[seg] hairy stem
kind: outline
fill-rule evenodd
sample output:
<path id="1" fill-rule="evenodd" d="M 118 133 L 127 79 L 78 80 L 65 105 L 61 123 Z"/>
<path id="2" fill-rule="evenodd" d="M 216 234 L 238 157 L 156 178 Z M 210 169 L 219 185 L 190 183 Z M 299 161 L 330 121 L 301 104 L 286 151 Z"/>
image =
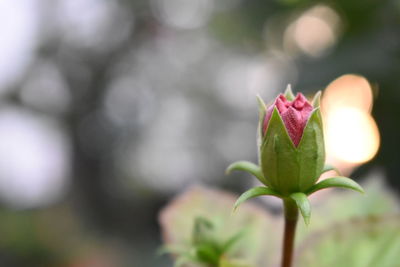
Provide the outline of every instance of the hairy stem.
<path id="1" fill-rule="evenodd" d="M 284 209 L 284 217 L 285 221 L 284 232 L 282 252 L 282 256 L 281 267 L 290 267 L 292 266 L 294 246 L 295 234 L 298 217 L 298 209 L 294 201 L 290 199 L 283 199 Z"/>

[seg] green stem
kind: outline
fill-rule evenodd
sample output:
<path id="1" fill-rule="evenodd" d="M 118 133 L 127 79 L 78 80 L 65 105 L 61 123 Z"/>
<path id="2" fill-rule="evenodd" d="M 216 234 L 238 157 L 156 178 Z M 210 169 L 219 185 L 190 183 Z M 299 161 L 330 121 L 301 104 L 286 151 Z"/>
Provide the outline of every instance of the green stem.
<path id="1" fill-rule="evenodd" d="M 298 218 L 298 209 L 296 203 L 291 199 L 283 199 L 285 224 L 284 233 L 283 243 L 282 260 L 281 267 L 291 267 L 292 265 L 293 253 L 294 249 L 294 245 L 296 226 Z"/>

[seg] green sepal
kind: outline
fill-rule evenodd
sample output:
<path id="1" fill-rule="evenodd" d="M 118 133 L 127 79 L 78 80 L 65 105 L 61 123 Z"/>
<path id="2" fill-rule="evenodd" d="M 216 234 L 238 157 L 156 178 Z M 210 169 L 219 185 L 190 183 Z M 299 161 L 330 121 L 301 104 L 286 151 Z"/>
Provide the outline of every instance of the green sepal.
<path id="1" fill-rule="evenodd" d="M 319 108 L 314 109 L 303 131 L 303 135 L 297 148 L 296 148 L 288 134 L 287 130 L 281 117 L 275 106 L 268 125 L 268 128 L 263 139 L 261 149 L 261 160 L 260 164 L 262 172 L 266 180 L 266 185 L 282 194 L 287 196 L 294 192 L 304 192 L 314 185 L 322 172 L 325 160 L 325 152 L 323 135 L 322 116 Z"/>
<path id="2" fill-rule="evenodd" d="M 329 164 L 326 164 L 323 169 L 321 174 L 322 174 L 329 171 L 334 171 L 339 175 L 341 175 L 341 172 L 335 167 Z"/>
<path id="3" fill-rule="evenodd" d="M 258 160 L 260 165 L 260 149 L 262 144 L 263 136 L 263 124 L 266 114 L 266 109 L 267 111 L 266 105 L 263 100 L 258 94 L 256 97 L 258 105 L 259 113 L 259 119 L 257 133 L 257 145 L 258 151 L 257 149 L 258 156 Z"/>
<path id="4" fill-rule="evenodd" d="M 303 135 L 297 148 L 298 151 L 298 155 L 296 159 L 299 167 L 298 176 L 298 190 L 292 192 L 303 192 L 307 190 L 316 183 L 322 172 L 325 161 L 325 153 L 323 132 L 322 117 L 319 107 L 313 110 L 313 111 L 304 129 Z"/>
<path id="5" fill-rule="evenodd" d="M 259 166 L 251 162 L 245 161 L 238 161 L 229 165 L 225 172 L 227 175 L 231 173 L 232 171 L 236 170 L 245 171 L 255 176 L 261 183 L 266 184 L 266 180 L 263 175 Z"/>
<path id="6" fill-rule="evenodd" d="M 281 197 L 281 195 L 277 192 L 270 188 L 264 187 L 255 187 L 248 190 L 242 194 L 240 196 L 236 201 L 234 205 L 233 212 L 237 209 L 239 205 L 240 205 L 247 200 L 258 196 L 267 195 L 279 197 Z"/>
<path id="7" fill-rule="evenodd" d="M 312 102 L 312 104 L 314 108 L 318 108 L 320 107 L 321 91 L 318 91 L 314 96 Z"/>
<path id="8" fill-rule="evenodd" d="M 266 110 L 266 105 L 262 98 L 258 95 L 256 95 L 256 99 L 258 104 L 259 112 L 262 113 L 260 112 L 265 112 Z"/>
<path id="9" fill-rule="evenodd" d="M 285 98 L 289 101 L 293 101 L 295 99 L 295 95 L 293 94 L 292 89 L 290 84 L 288 84 L 284 93 Z"/>
<path id="10" fill-rule="evenodd" d="M 266 133 L 263 139 L 260 151 L 261 155 L 261 160 L 260 164 L 262 172 L 267 181 L 267 185 L 282 194 L 287 195 L 292 192 L 296 192 L 300 191 L 298 187 L 298 182 L 299 165 L 297 161 L 297 153 L 296 148 L 288 134 L 287 130 L 276 107 L 274 107 L 268 126 Z"/>
<path id="11" fill-rule="evenodd" d="M 333 177 L 325 179 L 314 185 L 309 189 L 307 190 L 306 195 L 310 195 L 315 192 L 326 188 L 335 188 L 333 187 L 340 188 L 345 188 L 360 192 L 360 193 L 364 193 L 364 191 L 362 187 L 357 183 L 351 179 L 346 177 L 340 176 L 336 176 L 338 177 Z"/>
<path id="12" fill-rule="evenodd" d="M 299 192 L 289 195 L 291 196 L 289 197 L 294 200 L 296 203 L 297 207 L 298 207 L 306 225 L 308 225 L 310 220 L 311 212 L 311 208 L 310 203 L 308 199 L 306 194 Z"/>

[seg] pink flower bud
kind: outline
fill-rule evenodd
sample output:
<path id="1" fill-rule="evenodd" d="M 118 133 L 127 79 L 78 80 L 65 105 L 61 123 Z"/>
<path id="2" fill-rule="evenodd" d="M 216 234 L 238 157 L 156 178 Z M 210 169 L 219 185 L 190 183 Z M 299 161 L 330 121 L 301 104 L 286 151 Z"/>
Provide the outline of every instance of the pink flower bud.
<path id="1" fill-rule="evenodd" d="M 288 133 L 295 146 L 297 147 L 301 139 L 305 127 L 312 111 L 313 107 L 305 97 L 305 96 L 299 92 L 293 101 L 288 101 L 284 95 L 280 94 L 276 99 L 272 106 L 268 107 L 263 124 L 263 136 L 267 130 L 269 121 L 271 117 L 274 107 L 277 107 L 280 115 L 284 123 Z"/>

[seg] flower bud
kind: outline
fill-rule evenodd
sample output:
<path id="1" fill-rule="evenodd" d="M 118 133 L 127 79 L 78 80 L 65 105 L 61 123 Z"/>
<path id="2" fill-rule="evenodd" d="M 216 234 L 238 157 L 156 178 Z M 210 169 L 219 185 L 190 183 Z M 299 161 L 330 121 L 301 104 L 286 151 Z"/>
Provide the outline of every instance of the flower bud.
<path id="1" fill-rule="evenodd" d="M 289 88 L 285 95 L 279 95 L 275 100 L 273 104 L 267 108 L 262 101 L 260 106 L 259 139 L 259 160 L 262 172 L 268 186 L 283 195 L 288 195 L 295 192 L 304 192 L 315 184 L 323 169 L 325 160 L 325 155 L 322 122 L 318 101 L 316 101 L 314 106 L 300 93 L 294 98 Z M 319 95 L 315 98 L 318 99 Z"/>
<path id="2" fill-rule="evenodd" d="M 298 207 L 307 225 L 309 223 L 311 212 L 308 196 L 322 189 L 336 187 L 351 189 L 363 193 L 362 187 L 348 177 L 339 176 L 328 178 L 316 183 L 321 174 L 332 169 L 329 165 L 324 167 L 325 155 L 322 120 L 320 109 L 320 91 L 315 95 L 312 104 L 300 93 L 295 97 L 289 85 L 285 93 L 278 96 L 272 105 L 267 108 L 262 99 L 258 96 L 259 112 L 258 136 L 257 140 L 259 165 L 246 161 L 237 161 L 228 166 L 226 173 L 230 173 L 233 170 L 242 170 L 254 175 L 264 186 L 252 188 L 241 194 L 234 205 L 234 210 L 242 203 L 249 199 L 264 195 L 279 197 L 284 201 L 286 219 L 298 218 L 293 208 L 295 204 Z"/>

